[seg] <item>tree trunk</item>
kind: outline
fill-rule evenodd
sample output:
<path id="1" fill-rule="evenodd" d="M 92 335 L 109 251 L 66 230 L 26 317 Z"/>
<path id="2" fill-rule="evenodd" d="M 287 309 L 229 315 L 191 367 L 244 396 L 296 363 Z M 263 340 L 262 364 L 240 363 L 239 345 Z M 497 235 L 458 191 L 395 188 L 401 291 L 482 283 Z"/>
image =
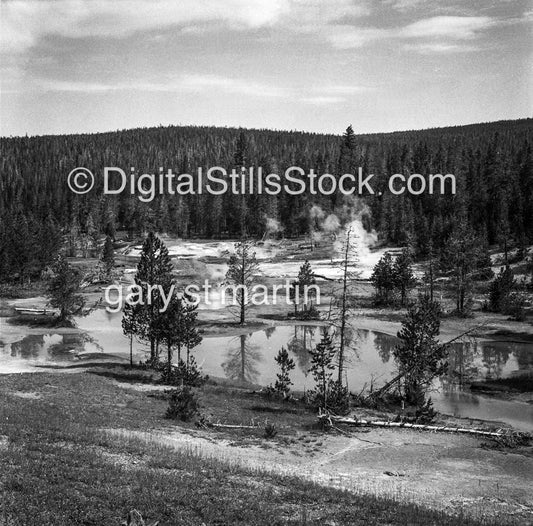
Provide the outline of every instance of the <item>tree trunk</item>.
<path id="1" fill-rule="evenodd" d="M 168 378 L 170 378 L 171 372 L 171 367 L 172 353 L 170 339 L 167 342 L 167 368 Z"/>
<path id="2" fill-rule="evenodd" d="M 429 274 L 430 284 L 430 299 L 433 303 L 434 294 L 434 290 L 433 271 L 433 262 L 431 259 L 430 264 Z"/>
<path id="3" fill-rule="evenodd" d="M 338 380 L 340 386 L 342 383 L 342 379 L 344 356 L 346 321 L 346 310 L 347 288 L 347 278 L 348 256 L 349 248 L 350 230 L 347 234 L 344 265 L 343 282 L 342 307 L 341 312 L 341 322 L 339 351 Z"/>
<path id="4" fill-rule="evenodd" d="M 246 338 L 245 334 L 240 336 L 241 350 L 241 381 L 245 383 L 245 352 L 246 350 L 245 346 Z"/>
<path id="5" fill-rule="evenodd" d="M 326 376 L 326 372 L 324 367 L 322 367 L 322 378 L 323 398 L 323 404 L 324 410 L 327 410 L 327 389 Z"/>
<path id="6" fill-rule="evenodd" d="M 152 366 L 155 362 L 155 341 L 152 337 L 150 340 L 150 359 Z"/>
<path id="7" fill-rule="evenodd" d="M 246 261 L 244 245 L 242 251 L 241 272 L 241 283 L 243 288 L 240 291 L 241 298 L 240 313 L 240 323 L 242 326 L 245 322 L 245 293 L 244 289 L 245 285 L 245 267 Z"/>

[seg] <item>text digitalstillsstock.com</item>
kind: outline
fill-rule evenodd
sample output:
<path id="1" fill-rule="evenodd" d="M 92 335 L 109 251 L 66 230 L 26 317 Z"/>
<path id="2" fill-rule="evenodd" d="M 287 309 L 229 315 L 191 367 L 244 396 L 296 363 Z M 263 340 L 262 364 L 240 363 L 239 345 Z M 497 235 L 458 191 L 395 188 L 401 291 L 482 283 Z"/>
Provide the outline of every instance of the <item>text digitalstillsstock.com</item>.
<path id="1" fill-rule="evenodd" d="M 170 169 L 159 168 L 158 173 L 138 173 L 133 166 L 128 172 L 118 167 L 103 167 L 103 193 L 107 195 L 117 195 L 125 192 L 137 196 L 140 201 L 151 202 L 158 195 L 199 195 L 203 194 L 218 195 L 229 193 L 236 195 L 248 195 L 259 194 L 278 195 L 283 192 L 289 195 L 329 195 L 340 193 L 346 196 L 382 194 L 371 185 L 375 174 L 364 174 L 361 166 L 355 174 L 347 173 L 337 176 L 329 173 L 317 174 L 313 168 L 306 172 L 302 167 L 290 166 L 282 175 L 275 173 L 265 173 L 261 167 L 255 167 L 227 170 L 218 166 L 207 169 L 198 167 L 195 176 L 187 173 L 176 174 Z M 413 173 L 408 175 L 394 174 L 388 178 L 387 188 L 393 195 L 400 195 L 404 193 L 419 195 L 423 193 L 436 194 L 456 194 L 456 180 L 453 174 L 432 174 L 424 175 Z M 96 180 L 94 174 L 88 168 L 78 167 L 69 172 L 67 181 L 70 189 L 77 194 L 85 194 L 92 190 Z"/>

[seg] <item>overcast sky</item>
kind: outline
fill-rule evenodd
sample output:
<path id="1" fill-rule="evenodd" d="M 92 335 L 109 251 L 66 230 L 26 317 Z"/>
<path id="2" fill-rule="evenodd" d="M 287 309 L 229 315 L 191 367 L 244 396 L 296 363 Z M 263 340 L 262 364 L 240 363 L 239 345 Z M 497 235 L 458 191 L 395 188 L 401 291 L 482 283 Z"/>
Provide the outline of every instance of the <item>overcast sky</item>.
<path id="1" fill-rule="evenodd" d="M 533 113 L 532 50 L 532 2 L 517 0 L 432 1 L 424 0 L 1 0 L 1 87 L 0 130 L 1 136 L 103 131 L 163 124 L 196 124 L 301 130 L 340 133 L 350 122 L 358 133 L 412 129 L 526 117 Z"/>

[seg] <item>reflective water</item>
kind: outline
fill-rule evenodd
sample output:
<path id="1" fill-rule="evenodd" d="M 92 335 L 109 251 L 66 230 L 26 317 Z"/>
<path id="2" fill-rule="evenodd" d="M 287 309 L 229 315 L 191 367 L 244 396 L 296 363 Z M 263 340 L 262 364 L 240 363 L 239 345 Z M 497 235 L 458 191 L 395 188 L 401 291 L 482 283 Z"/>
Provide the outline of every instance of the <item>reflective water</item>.
<path id="1" fill-rule="evenodd" d="M 462 389 L 467 381 L 474 379 L 507 377 L 514 374 L 533 373 L 533 345 L 522 343 L 494 342 L 468 342 L 454 345 L 450 357 L 450 372 L 436 383 L 432 397 L 436 408 L 445 413 L 468 417 L 508 422 L 521 429 L 533 431 L 533 404 L 504 401 L 476 395 Z M 266 329 L 234 337 L 221 337 L 205 338 L 194 352 L 196 360 L 208 375 L 263 385 L 275 383 L 277 368 L 274 358 L 281 347 L 285 346 L 297 364 L 291 375 L 295 390 L 312 389 L 313 383 L 309 373 L 309 350 L 320 340 L 320 328 L 315 326 L 273 326 Z M 82 361 L 89 358 L 102 358 L 116 357 L 127 360 L 129 356 L 129 340 L 122 334 L 120 313 L 114 314 L 99 310 L 78 321 L 79 332 L 22 335 L 28 328 L 10 326 L 0 319 L 0 372 L 14 372 L 31 369 L 36 364 L 42 365 L 68 361 Z M 391 378 L 396 371 L 391 349 L 397 344 L 397 338 L 378 332 L 358 329 L 353 335 L 353 350 L 348 359 L 346 379 L 351 390 L 356 392 L 371 384 L 378 387 Z M 135 360 L 145 359 L 147 350 L 145 345 L 134 342 Z"/>

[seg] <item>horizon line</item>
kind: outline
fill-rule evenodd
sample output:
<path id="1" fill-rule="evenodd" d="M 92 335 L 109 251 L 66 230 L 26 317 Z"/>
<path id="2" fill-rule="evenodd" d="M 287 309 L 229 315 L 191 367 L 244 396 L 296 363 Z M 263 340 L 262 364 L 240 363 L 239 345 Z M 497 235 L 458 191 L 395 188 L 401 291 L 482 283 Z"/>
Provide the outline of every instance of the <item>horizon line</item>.
<path id="1" fill-rule="evenodd" d="M 300 134 L 329 136 L 338 137 L 342 136 L 347 127 L 352 125 L 347 124 L 343 131 L 339 133 L 311 131 L 296 129 L 261 128 L 229 125 L 197 124 L 156 124 L 148 126 L 135 126 L 135 127 L 101 131 L 85 132 L 59 133 L 14 135 L 1 135 L 0 139 L 41 138 L 56 137 L 94 135 L 101 135 L 140 130 L 147 130 L 159 128 L 208 128 L 255 132 L 299 133 Z M 533 115 L 531 116 L 505 119 L 500 119 L 493 121 L 487 121 L 473 122 L 465 124 L 454 124 L 421 128 L 415 128 L 399 129 L 387 131 L 371 132 L 354 132 L 354 136 L 390 135 L 389 134 L 417 132 L 453 128 L 458 128 L 482 125 L 495 124 L 507 122 L 516 122 L 533 120 Z"/>

